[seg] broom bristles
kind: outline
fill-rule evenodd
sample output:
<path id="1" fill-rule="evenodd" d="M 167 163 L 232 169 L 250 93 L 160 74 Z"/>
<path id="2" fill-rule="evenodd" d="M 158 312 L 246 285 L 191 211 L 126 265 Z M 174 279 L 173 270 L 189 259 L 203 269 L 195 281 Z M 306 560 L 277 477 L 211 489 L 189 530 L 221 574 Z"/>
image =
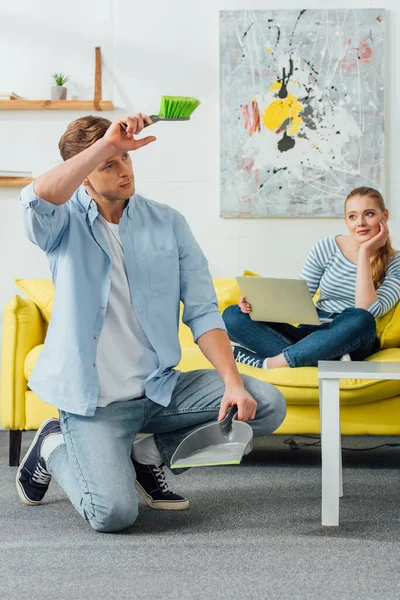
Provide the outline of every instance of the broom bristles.
<path id="1" fill-rule="evenodd" d="M 192 97 L 172 96 L 162 96 L 160 105 L 159 116 L 163 118 L 179 119 L 180 118 L 189 118 L 195 109 L 199 106 L 200 102 L 198 99 Z"/>

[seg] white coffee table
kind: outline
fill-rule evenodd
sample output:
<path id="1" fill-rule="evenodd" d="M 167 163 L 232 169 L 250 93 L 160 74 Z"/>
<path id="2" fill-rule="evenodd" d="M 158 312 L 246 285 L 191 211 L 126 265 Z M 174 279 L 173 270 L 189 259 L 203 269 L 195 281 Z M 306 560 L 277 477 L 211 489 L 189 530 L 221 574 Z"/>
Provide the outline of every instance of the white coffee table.
<path id="1" fill-rule="evenodd" d="M 321 430 L 322 478 L 322 526 L 339 526 L 339 497 L 343 497 L 341 439 L 340 426 L 339 379 L 347 379 L 400 380 L 400 362 L 326 361 L 319 361 L 318 366 L 319 387 Z"/>

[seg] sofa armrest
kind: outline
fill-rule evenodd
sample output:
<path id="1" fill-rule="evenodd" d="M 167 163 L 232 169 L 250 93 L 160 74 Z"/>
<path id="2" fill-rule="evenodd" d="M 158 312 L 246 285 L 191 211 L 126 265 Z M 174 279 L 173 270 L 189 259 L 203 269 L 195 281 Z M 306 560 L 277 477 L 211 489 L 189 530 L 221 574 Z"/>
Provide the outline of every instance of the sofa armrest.
<path id="1" fill-rule="evenodd" d="M 22 298 L 16 294 L 5 306 L 3 316 L 1 366 L 0 409 L 0 419 L 4 429 L 25 429 L 25 393 L 28 388 L 24 372 L 24 362 L 29 351 L 35 346 L 44 342 L 47 329 L 47 325 L 43 320 L 36 304 L 31 300 Z"/>

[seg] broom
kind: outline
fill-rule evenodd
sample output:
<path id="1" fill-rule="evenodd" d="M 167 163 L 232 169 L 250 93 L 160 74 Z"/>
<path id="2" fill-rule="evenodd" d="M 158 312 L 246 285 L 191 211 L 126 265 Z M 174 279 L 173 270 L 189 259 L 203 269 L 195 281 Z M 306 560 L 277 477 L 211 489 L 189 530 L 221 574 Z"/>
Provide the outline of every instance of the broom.
<path id="1" fill-rule="evenodd" d="M 185 121 L 189 120 L 191 115 L 201 102 L 198 99 L 190 97 L 174 96 L 162 96 L 161 99 L 159 113 L 155 115 L 149 115 L 154 124 L 158 121 Z M 121 127 L 126 131 L 126 124 L 121 123 Z M 144 127 L 148 127 L 149 123 L 144 123 Z"/>

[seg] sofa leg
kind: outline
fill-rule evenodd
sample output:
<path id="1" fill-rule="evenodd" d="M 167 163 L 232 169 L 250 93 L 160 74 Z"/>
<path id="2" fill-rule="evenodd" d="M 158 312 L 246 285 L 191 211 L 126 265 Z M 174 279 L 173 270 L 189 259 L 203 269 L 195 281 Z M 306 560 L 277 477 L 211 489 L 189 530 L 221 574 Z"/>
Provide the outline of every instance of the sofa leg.
<path id="1" fill-rule="evenodd" d="M 19 466 L 20 462 L 20 456 L 22 435 L 22 431 L 18 430 L 10 430 L 9 445 L 9 466 L 13 466 L 15 467 Z"/>

